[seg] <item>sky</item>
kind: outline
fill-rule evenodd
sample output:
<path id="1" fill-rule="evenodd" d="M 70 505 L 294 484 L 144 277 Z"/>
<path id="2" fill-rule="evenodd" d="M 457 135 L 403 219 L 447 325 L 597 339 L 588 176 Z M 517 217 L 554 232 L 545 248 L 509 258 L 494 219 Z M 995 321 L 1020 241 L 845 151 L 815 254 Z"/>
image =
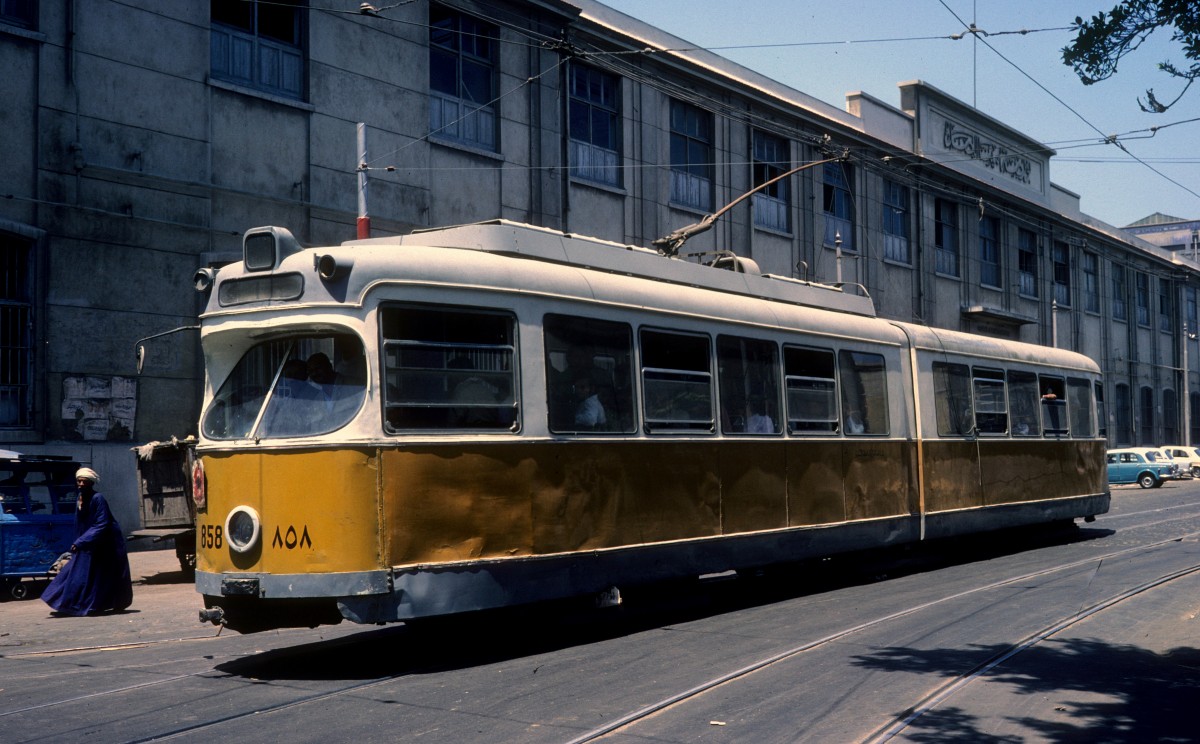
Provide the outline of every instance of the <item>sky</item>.
<path id="1" fill-rule="evenodd" d="M 1177 80 L 1158 70 L 1158 63 L 1169 60 L 1187 68 L 1181 46 L 1170 40 L 1170 30 L 1159 30 L 1123 61 L 1112 78 L 1086 87 L 1062 60 L 1061 50 L 1075 38 L 1070 27 L 1078 16 L 1088 18 L 1117 4 L 1114 0 L 740 0 L 601 0 L 609 6 L 844 110 L 846 92 L 862 91 L 890 105 L 899 106 L 898 83 L 920 79 L 1057 151 L 1050 165 L 1050 180 L 1081 197 L 1081 211 L 1107 223 L 1122 227 L 1157 212 L 1185 219 L 1200 219 L 1200 84 L 1163 114 L 1144 113 L 1137 103 L 1151 87 L 1160 101 L 1171 101 L 1183 89 Z M 972 23 L 985 33 L 950 39 Z M 1104 140 L 1114 134 L 1121 146 Z"/>

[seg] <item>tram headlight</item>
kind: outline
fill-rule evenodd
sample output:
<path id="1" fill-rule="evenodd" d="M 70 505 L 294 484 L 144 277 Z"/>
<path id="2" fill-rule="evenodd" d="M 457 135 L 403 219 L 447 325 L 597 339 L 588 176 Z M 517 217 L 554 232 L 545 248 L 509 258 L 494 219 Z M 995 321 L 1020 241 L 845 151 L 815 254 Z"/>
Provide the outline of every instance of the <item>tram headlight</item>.
<path id="1" fill-rule="evenodd" d="M 238 506 L 231 511 L 227 517 L 225 525 L 225 535 L 231 549 L 239 553 L 247 553 L 256 547 L 261 535 L 261 523 L 257 511 L 247 506 Z"/>

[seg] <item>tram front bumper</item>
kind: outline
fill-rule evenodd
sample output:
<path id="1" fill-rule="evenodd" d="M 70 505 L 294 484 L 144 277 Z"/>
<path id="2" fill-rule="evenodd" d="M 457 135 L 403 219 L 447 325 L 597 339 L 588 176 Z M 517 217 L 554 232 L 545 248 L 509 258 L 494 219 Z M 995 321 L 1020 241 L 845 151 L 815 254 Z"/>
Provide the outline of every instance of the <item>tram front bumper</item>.
<path id="1" fill-rule="evenodd" d="M 208 596 L 251 596 L 266 599 L 304 599 L 364 596 L 389 593 L 392 587 L 391 572 L 386 570 L 308 574 L 225 573 L 196 572 L 196 588 L 199 593 Z"/>

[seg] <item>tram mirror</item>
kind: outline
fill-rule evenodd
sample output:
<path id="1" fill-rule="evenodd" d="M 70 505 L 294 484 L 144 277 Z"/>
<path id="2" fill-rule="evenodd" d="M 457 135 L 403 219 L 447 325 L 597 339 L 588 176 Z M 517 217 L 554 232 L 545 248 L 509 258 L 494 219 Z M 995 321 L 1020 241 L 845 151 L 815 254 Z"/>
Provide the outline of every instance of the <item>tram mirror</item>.
<path id="1" fill-rule="evenodd" d="M 139 344 L 136 348 L 136 370 L 138 375 L 142 374 L 146 352 L 144 345 Z"/>

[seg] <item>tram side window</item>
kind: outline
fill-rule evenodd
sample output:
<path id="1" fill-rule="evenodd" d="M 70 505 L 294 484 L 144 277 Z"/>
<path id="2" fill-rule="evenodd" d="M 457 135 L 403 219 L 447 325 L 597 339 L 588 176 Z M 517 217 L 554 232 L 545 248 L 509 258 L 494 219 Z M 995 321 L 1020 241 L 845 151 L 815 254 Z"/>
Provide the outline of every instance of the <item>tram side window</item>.
<path id="1" fill-rule="evenodd" d="M 1102 438 L 1107 438 L 1107 415 L 1104 400 L 1104 391 L 1103 384 L 1098 381 L 1094 385 L 1096 408 L 1096 420 L 1098 424 L 1098 436 Z"/>
<path id="2" fill-rule="evenodd" d="M 934 362 L 932 366 L 934 389 L 935 412 L 939 436 L 967 436 L 973 433 L 973 416 L 971 400 L 971 377 L 968 365 L 942 362 Z"/>
<path id="3" fill-rule="evenodd" d="M 635 431 L 634 394 L 632 359 L 632 330 L 628 324 L 573 316 L 549 314 L 544 317 L 544 338 L 547 384 L 547 406 L 550 430 L 557 433 L 631 433 Z"/>
<path id="4" fill-rule="evenodd" d="M 710 341 L 708 336 L 641 329 L 640 338 L 645 425 L 649 432 L 678 431 L 713 432 L 712 377 L 710 363 Z"/>
<path id="5" fill-rule="evenodd" d="M 1064 436 L 1068 434 L 1067 403 L 1065 384 L 1062 378 L 1043 376 L 1039 376 L 1039 389 L 1041 393 L 1041 404 L 1043 433 L 1048 436 Z"/>
<path id="6" fill-rule="evenodd" d="M 837 402 L 834 351 L 827 349 L 786 346 L 784 352 L 786 402 L 789 434 L 816 435 L 837 432 L 839 424 Z"/>
<path id="7" fill-rule="evenodd" d="M 1039 414 L 1039 393 L 1037 376 L 1032 373 L 1017 371 L 1009 371 L 1007 376 L 1011 419 L 1011 431 L 1014 436 L 1041 436 L 1041 424 Z"/>
<path id="8" fill-rule="evenodd" d="M 1089 380 L 1077 378 L 1067 378 L 1067 407 L 1070 418 L 1070 429 L 1072 437 L 1081 438 L 1092 438 L 1094 434 L 1092 407 L 1092 386 Z"/>
<path id="9" fill-rule="evenodd" d="M 975 409 L 975 428 L 981 434 L 1006 434 L 1008 429 L 1008 415 L 1004 373 L 999 370 L 973 368 L 974 405 Z"/>
<path id="10" fill-rule="evenodd" d="M 479 311 L 451 307 L 393 306 L 381 308 L 381 329 L 383 340 L 385 425 L 389 433 L 408 430 L 516 430 L 518 409 L 515 349 L 516 321 L 510 313 Z"/>
<path id="11" fill-rule="evenodd" d="M 720 392 L 721 428 L 725 434 L 746 434 L 750 435 L 777 434 L 781 433 L 781 419 L 779 415 L 779 354 L 777 345 L 770 341 L 721 335 L 717 340 L 717 351 Z"/>
<path id="12" fill-rule="evenodd" d="M 844 433 L 848 435 L 886 435 L 890 431 L 888 415 L 886 371 L 884 357 L 880 354 L 843 350 L 839 354 L 839 362 Z"/>

